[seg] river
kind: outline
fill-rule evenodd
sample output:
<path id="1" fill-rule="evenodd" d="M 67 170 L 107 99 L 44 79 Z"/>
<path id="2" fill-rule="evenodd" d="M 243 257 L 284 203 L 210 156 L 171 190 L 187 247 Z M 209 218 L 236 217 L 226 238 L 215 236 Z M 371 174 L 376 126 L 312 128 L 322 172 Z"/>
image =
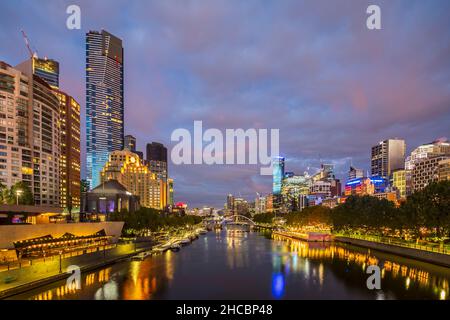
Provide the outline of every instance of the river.
<path id="1" fill-rule="evenodd" d="M 55 299 L 211 299 L 422 299 L 449 299 L 450 269 L 393 255 L 338 243 L 309 243 L 278 238 L 269 233 L 224 231 L 210 232 L 177 252 L 168 252 L 139 261 L 125 261 L 82 275 L 81 290 L 70 290 L 63 280 L 11 298 L 14 299 L 50 300 Z M 381 269 L 381 289 L 368 290 L 366 280 L 370 275 L 365 273 L 366 266 L 377 263 Z"/>

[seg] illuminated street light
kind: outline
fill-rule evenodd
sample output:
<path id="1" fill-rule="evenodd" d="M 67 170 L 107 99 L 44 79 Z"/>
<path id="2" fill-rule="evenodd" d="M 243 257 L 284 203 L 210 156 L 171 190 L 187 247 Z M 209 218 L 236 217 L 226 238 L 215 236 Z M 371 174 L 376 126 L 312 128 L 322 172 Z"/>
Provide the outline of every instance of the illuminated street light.
<path id="1" fill-rule="evenodd" d="M 24 192 L 22 190 L 16 190 L 16 204 L 19 205 L 19 199 L 20 195 Z"/>

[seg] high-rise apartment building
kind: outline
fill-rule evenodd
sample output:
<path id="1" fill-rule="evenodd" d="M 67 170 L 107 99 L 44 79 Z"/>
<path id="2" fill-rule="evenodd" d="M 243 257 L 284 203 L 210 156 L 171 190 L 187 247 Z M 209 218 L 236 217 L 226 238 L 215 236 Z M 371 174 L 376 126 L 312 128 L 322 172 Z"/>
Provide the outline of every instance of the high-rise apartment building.
<path id="1" fill-rule="evenodd" d="M 91 31 L 86 34 L 86 127 L 87 151 L 86 155 L 87 179 L 92 189 L 100 183 L 100 172 L 107 161 L 110 153 L 117 150 L 122 150 L 124 145 L 124 60 L 122 40 L 104 30 L 100 32 Z"/>
<path id="2" fill-rule="evenodd" d="M 59 160 L 60 156 L 60 104 L 52 89 L 44 80 L 33 74 L 31 67 L 24 65 L 14 68 L 4 62 L 0 62 L 0 182 L 9 187 L 21 181 L 28 185 L 33 193 L 35 205 L 59 206 L 60 202 Z"/>
<path id="3" fill-rule="evenodd" d="M 382 141 L 378 144 L 372 147 L 371 154 L 371 176 L 379 176 L 389 178 L 391 174 L 394 170 L 400 169 L 404 169 L 405 161 L 406 145 L 404 140 L 395 138 Z"/>
<path id="4" fill-rule="evenodd" d="M 61 149 L 60 164 L 60 203 L 62 208 L 80 208 L 81 195 L 80 180 L 81 179 L 80 172 L 81 168 L 80 161 L 80 105 L 73 97 L 59 90 L 53 90 L 60 102 Z"/>
<path id="5" fill-rule="evenodd" d="M 111 180 L 116 180 L 121 184 L 132 194 L 139 197 L 141 206 L 159 209 L 163 209 L 165 206 L 166 193 L 167 185 L 162 180 L 157 178 L 156 174 L 150 171 L 146 166 L 142 164 L 138 155 L 127 150 L 123 150 L 121 151 L 115 151 L 110 154 L 109 160 L 105 165 L 101 173 L 101 182 L 105 182 Z"/>
<path id="6" fill-rule="evenodd" d="M 41 59 L 35 56 L 18 65 L 17 69 L 26 70 L 37 76 L 43 80 L 52 88 L 60 103 L 60 139 L 61 143 L 60 164 L 60 204 L 62 208 L 69 208 L 80 207 L 80 105 L 75 99 L 66 93 L 59 90 L 59 63 L 51 59 Z"/>

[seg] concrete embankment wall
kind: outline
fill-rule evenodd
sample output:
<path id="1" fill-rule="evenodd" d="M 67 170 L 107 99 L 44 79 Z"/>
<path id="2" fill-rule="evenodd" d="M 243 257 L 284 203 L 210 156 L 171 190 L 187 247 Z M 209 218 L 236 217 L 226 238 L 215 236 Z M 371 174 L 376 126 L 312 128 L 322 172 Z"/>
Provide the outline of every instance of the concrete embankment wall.
<path id="1" fill-rule="evenodd" d="M 430 252 L 412 248 L 402 247 L 399 246 L 380 243 L 363 240 L 344 237 L 335 237 L 334 240 L 336 241 L 350 244 L 363 247 L 390 253 L 427 262 L 447 267 L 450 267 L 450 255 L 442 254 L 434 252 Z"/>

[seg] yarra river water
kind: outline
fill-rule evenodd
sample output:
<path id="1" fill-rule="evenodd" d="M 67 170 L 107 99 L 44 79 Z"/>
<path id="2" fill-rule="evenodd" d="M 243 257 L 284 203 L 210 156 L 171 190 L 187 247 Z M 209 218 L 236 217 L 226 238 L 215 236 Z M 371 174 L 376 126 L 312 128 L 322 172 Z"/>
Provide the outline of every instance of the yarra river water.
<path id="1" fill-rule="evenodd" d="M 336 243 L 324 244 L 304 242 L 278 238 L 268 233 L 251 232 L 244 233 L 224 230 L 219 232 L 210 232 L 177 252 L 168 252 L 139 261 L 126 261 L 89 273 L 82 275 L 82 288 L 76 291 L 67 289 L 64 280 L 14 297 L 12 299 L 34 299 L 38 300 L 59 299 L 258 299 L 449 299 L 450 269 L 363 248 Z M 381 290 L 369 290 L 365 284 L 369 275 L 365 273 L 366 266 L 377 263 L 382 271 Z"/>

